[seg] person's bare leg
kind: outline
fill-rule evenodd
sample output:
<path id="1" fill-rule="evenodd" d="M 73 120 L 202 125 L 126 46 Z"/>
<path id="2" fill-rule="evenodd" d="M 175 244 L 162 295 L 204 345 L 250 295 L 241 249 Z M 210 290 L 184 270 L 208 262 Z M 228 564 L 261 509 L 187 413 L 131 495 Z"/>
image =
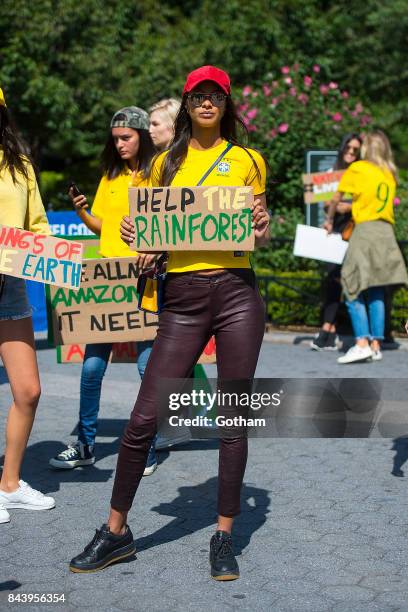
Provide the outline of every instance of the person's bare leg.
<path id="1" fill-rule="evenodd" d="M 217 530 L 223 531 L 229 533 L 231 533 L 233 524 L 233 517 L 226 517 L 218 514 Z"/>
<path id="2" fill-rule="evenodd" d="M 107 523 L 109 528 L 111 532 L 117 535 L 121 535 L 125 533 L 125 529 L 127 522 L 127 518 L 128 512 L 121 512 L 111 508 L 109 518 Z"/>
<path id="3" fill-rule="evenodd" d="M 2 491 L 11 492 L 17 490 L 19 486 L 20 470 L 24 454 L 31 431 L 41 391 L 38 370 L 31 317 L 17 320 L 0 321 L 0 354 L 8 376 L 14 401 L 9 410 L 6 429 L 6 446 L 4 464 L 0 485 Z"/>

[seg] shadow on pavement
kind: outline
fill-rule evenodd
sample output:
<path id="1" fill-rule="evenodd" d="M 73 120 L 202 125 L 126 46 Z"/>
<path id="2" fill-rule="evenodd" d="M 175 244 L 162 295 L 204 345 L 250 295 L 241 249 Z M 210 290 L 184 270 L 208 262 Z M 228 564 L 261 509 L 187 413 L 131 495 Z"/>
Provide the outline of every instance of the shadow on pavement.
<path id="1" fill-rule="evenodd" d="M 150 509 L 161 515 L 173 516 L 174 520 L 148 536 L 140 538 L 136 541 L 137 552 L 180 539 L 213 525 L 216 519 L 216 499 L 218 478 L 214 477 L 198 485 L 180 487 L 178 496 L 171 503 L 164 502 Z M 250 485 L 244 484 L 241 493 L 241 513 L 234 523 L 234 552 L 239 555 L 249 543 L 253 533 L 257 531 L 265 522 L 269 509 L 270 496 L 267 490 Z"/>
<path id="2" fill-rule="evenodd" d="M 392 450 L 396 451 L 393 460 L 393 464 L 392 475 L 399 477 L 404 477 L 404 472 L 401 468 L 408 459 L 408 436 L 401 436 L 401 437 L 394 439 L 393 442 Z"/>

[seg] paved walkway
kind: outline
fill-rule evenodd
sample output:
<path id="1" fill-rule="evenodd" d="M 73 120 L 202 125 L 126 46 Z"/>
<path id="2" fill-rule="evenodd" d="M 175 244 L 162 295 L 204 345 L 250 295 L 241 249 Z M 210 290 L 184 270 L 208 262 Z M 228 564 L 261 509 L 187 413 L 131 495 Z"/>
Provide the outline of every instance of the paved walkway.
<path id="1" fill-rule="evenodd" d="M 23 477 L 36 487 L 56 497 L 57 509 L 47 512 L 12 511 L 12 523 L 0 526 L 0 610 L 16 610 L 23 604 L 8 603 L 9 595 L 55 593 L 65 595 L 65 604 L 29 604 L 22 609 L 38 610 L 159 611 L 188 611 L 261 610 L 300 612 L 375 612 L 408 611 L 407 481 L 390 475 L 394 453 L 391 439 L 250 439 L 250 454 L 243 493 L 242 515 L 237 519 L 234 539 L 242 577 L 233 583 L 219 583 L 209 580 L 208 550 L 215 517 L 217 455 L 216 442 L 200 440 L 160 454 L 161 465 L 154 475 L 142 481 L 129 521 L 137 541 L 137 558 L 93 575 L 70 574 L 66 563 L 80 551 L 106 517 L 120 435 L 139 386 L 135 365 L 111 364 L 104 383 L 96 466 L 62 473 L 48 468 L 48 459 L 73 438 L 78 407 L 79 365 L 57 365 L 54 351 L 46 348 L 38 352 L 44 394 L 24 464 Z M 408 356 L 405 350 L 386 351 L 382 363 L 338 367 L 334 354 L 312 353 L 303 340 L 278 344 L 269 335 L 263 346 L 257 375 L 267 377 L 343 377 L 403 378 L 407 372 Z M 4 372 L 0 367 L 0 404 L 5 411 L 9 400 L 9 390 Z M 0 421 L 0 440 L 4 434 L 4 420 Z"/>

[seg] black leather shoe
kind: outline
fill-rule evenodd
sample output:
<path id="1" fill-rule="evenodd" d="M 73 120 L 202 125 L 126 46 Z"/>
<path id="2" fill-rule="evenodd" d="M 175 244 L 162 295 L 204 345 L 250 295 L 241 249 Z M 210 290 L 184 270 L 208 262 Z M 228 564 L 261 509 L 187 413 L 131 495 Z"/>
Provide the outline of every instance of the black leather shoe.
<path id="1" fill-rule="evenodd" d="M 210 543 L 210 553 L 211 575 L 213 579 L 221 581 L 234 580 L 239 578 L 239 568 L 232 549 L 232 539 L 229 533 L 222 531 L 217 531 L 212 537 Z"/>
<path id="2" fill-rule="evenodd" d="M 72 572 L 83 573 L 95 572 L 102 569 L 115 562 L 131 556 L 135 554 L 136 548 L 130 528 L 126 525 L 126 532 L 122 535 L 116 535 L 111 532 L 106 524 L 103 524 L 100 530 L 97 529 L 94 537 L 91 542 L 87 545 L 82 553 L 72 559 L 69 567 Z"/>

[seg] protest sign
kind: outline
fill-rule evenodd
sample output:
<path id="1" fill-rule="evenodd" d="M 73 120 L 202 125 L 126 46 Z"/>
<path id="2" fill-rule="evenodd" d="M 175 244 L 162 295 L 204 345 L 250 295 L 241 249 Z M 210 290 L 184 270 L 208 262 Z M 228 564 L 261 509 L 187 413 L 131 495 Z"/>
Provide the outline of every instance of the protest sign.
<path id="1" fill-rule="evenodd" d="M 302 174 L 302 178 L 304 187 L 304 200 L 305 204 L 310 204 L 327 201 L 332 199 L 336 191 L 341 177 L 344 171 L 333 171 L 329 172 L 322 172 L 306 174 Z"/>
<path id="2" fill-rule="evenodd" d="M 157 251 L 226 250 L 254 251 L 254 237 L 251 208 L 253 201 L 253 188 L 248 186 L 236 187 L 208 187 L 180 188 L 173 187 L 143 188 L 129 187 L 130 216 L 135 224 L 136 238 L 131 248 L 137 251 Z"/>
<path id="3" fill-rule="evenodd" d="M 132 363 L 137 361 L 137 342 L 124 342 L 122 343 L 114 343 L 110 357 L 111 363 Z M 58 363 L 82 363 L 84 358 L 86 344 L 72 344 L 68 345 L 57 346 L 57 359 Z M 214 337 L 212 337 L 206 346 L 198 362 L 200 364 L 208 364 L 216 362 L 216 350 Z"/>
<path id="4" fill-rule="evenodd" d="M 342 239 L 341 234 L 334 233 L 328 234 L 326 230 L 305 225 L 297 224 L 296 231 L 293 254 L 300 257 L 309 258 L 322 261 L 339 264 L 343 262 L 349 244 Z"/>
<path id="5" fill-rule="evenodd" d="M 115 258 L 87 259 L 82 265 L 81 287 L 78 291 L 62 288 L 47 288 L 47 302 L 50 323 L 49 338 L 54 344 L 71 344 L 120 342 L 149 340 L 155 338 L 158 321 L 158 317 L 138 310 L 136 288 L 139 268 L 134 257 L 128 258 Z"/>
<path id="6" fill-rule="evenodd" d="M 83 245 L 79 242 L 33 233 L 22 229 L 0 225 L 0 273 L 59 286 L 60 287 L 79 288 L 81 279 L 81 268 Z"/>

